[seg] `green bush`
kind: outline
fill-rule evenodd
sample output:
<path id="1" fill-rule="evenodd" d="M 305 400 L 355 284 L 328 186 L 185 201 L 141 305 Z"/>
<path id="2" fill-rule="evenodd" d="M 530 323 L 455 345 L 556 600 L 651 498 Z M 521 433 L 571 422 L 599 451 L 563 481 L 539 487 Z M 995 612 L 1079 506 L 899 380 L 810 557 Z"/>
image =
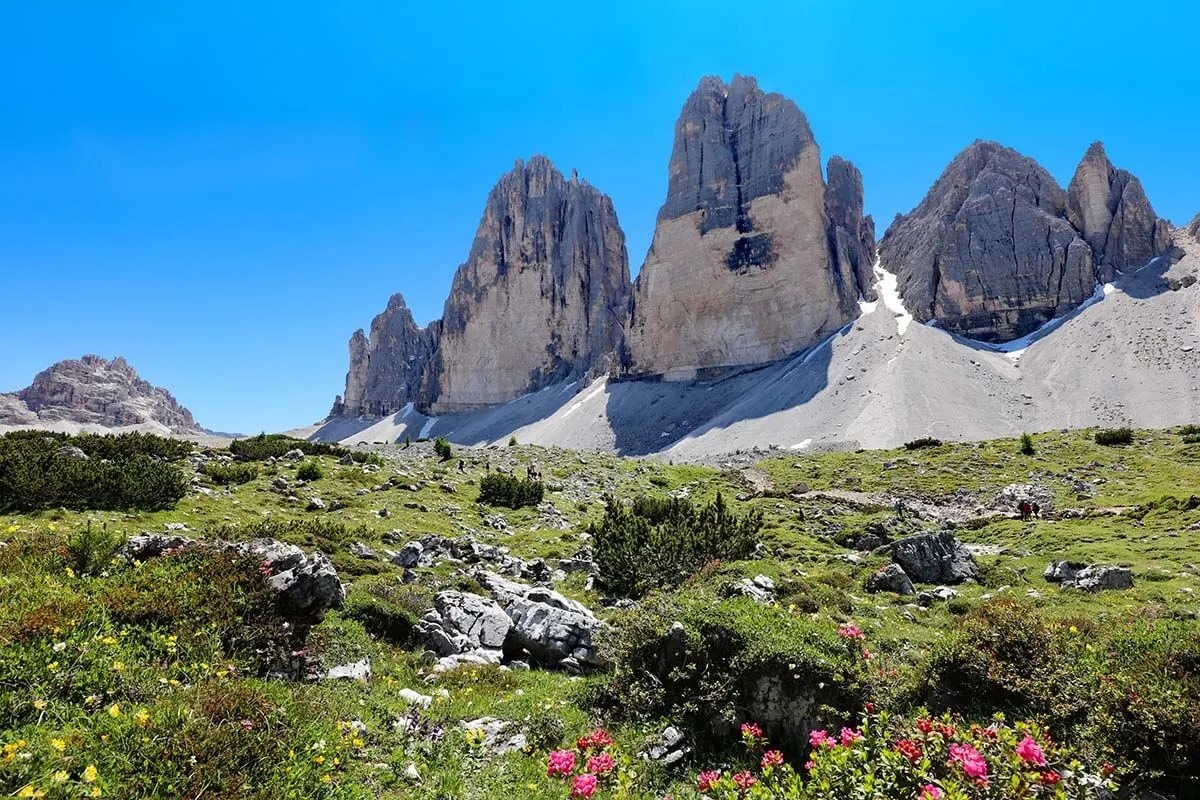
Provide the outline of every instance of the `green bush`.
<path id="1" fill-rule="evenodd" d="M 517 446 L 518 442 L 516 435 L 511 435 L 507 446 L 512 447 Z"/>
<path id="2" fill-rule="evenodd" d="M 448 441 L 441 437 L 437 437 L 434 442 L 434 449 L 440 461 L 450 461 L 453 457 L 453 451 L 451 446 Z"/>
<path id="3" fill-rule="evenodd" d="M 309 456 L 329 456 L 342 457 L 352 452 L 346 448 L 335 444 L 298 439 L 282 434 L 262 434 L 257 436 L 233 440 L 228 448 L 232 454 L 243 460 L 265 460 L 272 457 L 278 458 L 293 450 L 299 450 Z"/>
<path id="4" fill-rule="evenodd" d="M 535 506 L 541 502 L 544 496 L 544 486 L 541 482 L 522 479 L 515 476 L 501 473 L 491 473 L 480 479 L 480 493 L 478 502 L 494 506 L 502 506 L 515 509 L 527 506 Z"/>
<path id="5" fill-rule="evenodd" d="M 1200 775 L 1200 750 L 1193 745 L 1200 740 L 1200 634 L 1192 624 L 1169 621 L 1133 621 L 1123 625 L 1100 625 L 1084 620 L 1060 620 L 1043 616 L 1028 605 L 1010 601 L 992 601 L 967 614 L 957 634 L 935 646 L 915 701 L 939 711 L 952 709 L 978 719 L 1000 712 L 1015 718 L 1035 718 L 1049 726 L 1058 738 L 1075 743 L 1087 759 L 1137 765 L 1144 779 L 1160 779 L 1162 789 L 1171 785 L 1167 776 Z"/>
<path id="6" fill-rule="evenodd" d="M 684 720 L 697 729 L 721 729 L 720 722 L 745 717 L 762 698 L 755 699 L 763 680 L 771 682 L 772 702 L 785 703 L 789 697 L 813 697 L 812 716 L 834 720 L 859 708 L 858 672 L 862 656 L 838 637 L 836 626 L 742 598 L 722 598 L 705 585 L 691 584 L 679 590 L 650 593 L 632 610 L 615 618 L 611 629 L 606 629 L 600 640 L 601 650 L 613 666 L 608 684 L 595 701 L 622 715 L 643 718 L 665 717 Z M 669 633 L 676 622 L 682 626 L 682 632 Z"/>
<path id="7" fill-rule="evenodd" d="M 1020 440 L 1020 452 L 1024 455 L 1031 456 L 1035 454 L 1035 447 L 1032 437 L 1027 433 L 1023 433 Z"/>
<path id="8" fill-rule="evenodd" d="M 745 559 L 753 554 L 763 520 L 760 512 L 749 512 L 742 516 L 732 513 L 719 493 L 713 502 L 698 507 L 688 500 L 638 497 L 629 508 L 610 496 L 602 521 L 589 527 L 602 582 L 609 590 L 636 598 L 653 588 L 677 584 L 709 562 Z"/>
<path id="9" fill-rule="evenodd" d="M 1182 440 L 1184 444 L 1195 444 L 1200 443 L 1200 434 L 1190 434 L 1182 436 Z"/>
<path id="10" fill-rule="evenodd" d="M 1186 437 L 1191 436 L 1200 436 L 1200 425 L 1192 424 L 1187 424 L 1178 429 L 1177 433 L 1182 436 Z"/>
<path id="11" fill-rule="evenodd" d="M 301 463 L 297 468 L 296 474 L 298 479 L 306 481 L 315 481 L 324 477 L 324 471 L 319 461 L 315 459 L 310 459 Z"/>
<path id="12" fill-rule="evenodd" d="M 211 460 L 202 467 L 201 472 L 210 478 L 217 485 L 243 484 L 258 478 L 259 471 L 256 465 L 248 463 L 222 463 Z"/>
<path id="13" fill-rule="evenodd" d="M 10 435 L 0 436 L 0 510 L 27 511 L 61 507 L 92 510 L 158 510 L 172 507 L 187 493 L 187 482 L 181 469 L 163 454 L 176 456 L 186 451 L 172 440 L 141 434 L 124 434 L 117 436 Z M 81 448 L 89 458 L 79 459 L 57 454 L 60 449 L 71 446 Z"/>
<path id="14" fill-rule="evenodd" d="M 83 530 L 69 536 L 66 548 L 67 553 L 74 569 L 78 574 L 85 575 L 97 574 L 109 565 L 121 541 L 121 537 L 108 531 L 107 524 L 94 526 L 89 521 Z"/>
<path id="15" fill-rule="evenodd" d="M 932 437 L 923 437 L 908 442 L 904 444 L 905 449 L 910 451 L 938 447 L 944 443 L 940 440 Z"/>
<path id="16" fill-rule="evenodd" d="M 394 575 L 382 575 L 363 579 L 355 583 L 346 600 L 341 615 L 359 621 L 370 635 L 401 645 L 409 643 L 415 625 L 422 614 L 433 607 L 433 591 L 417 583 L 400 584 Z"/>
<path id="17" fill-rule="evenodd" d="M 1132 444 L 1134 436 L 1133 429 L 1126 427 L 1114 429 L 1104 429 L 1097 431 L 1094 438 L 1097 444 L 1107 446 L 1123 446 Z"/>

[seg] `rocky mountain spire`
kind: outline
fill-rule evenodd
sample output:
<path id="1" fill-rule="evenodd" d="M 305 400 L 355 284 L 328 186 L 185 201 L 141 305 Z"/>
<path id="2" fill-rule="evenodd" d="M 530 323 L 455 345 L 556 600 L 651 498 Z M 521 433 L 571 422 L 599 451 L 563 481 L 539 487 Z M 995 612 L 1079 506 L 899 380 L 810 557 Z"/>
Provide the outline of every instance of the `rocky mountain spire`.
<path id="1" fill-rule="evenodd" d="M 907 215 L 898 215 L 879 244 L 882 267 L 897 274 L 899 288 L 908 310 L 920 321 L 936 320 L 945 329 L 985 341 L 1004 341 L 1021 336 L 1080 303 L 1094 292 L 1093 251 L 1067 219 L 1067 195 L 1044 168 L 1022 154 L 993 142 L 977 141 L 959 154 L 944 171 L 919 206 Z"/>
<path id="2" fill-rule="evenodd" d="M 142 379 L 123 357 L 118 356 L 110 361 L 96 355 L 86 355 L 81 358 L 61 361 L 38 373 L 29 387 L 14 393 L 0 395 L 0 424 L 37 426 L 44 423 L 65 422 L 113 427 L 143 425 L 160 426 L 174 433 L 196 433 L 201 431 L 189 410 L 178 403 L 171 393 Z"/>
<path id="3" fill-rule="evenodd" d="M 1101 142 L 1095 142 L 1089 148 L 1076 170 L 1068 189 L 1068 218 L 1091 247 L 1098 277 L 1103 282 L 1111 281 L 1117 271 L 1139 268 L 1170 247 L 1170 229 L 1167 221 L 1157 218 L 1139 180 L 1127 171 L 1113 167 Z"/>
<path id="4" fill-rule="evenodd" d="M 761 363 L 789 355 L 834 332 L 858 313 L 859 280 L 855 269 L 874 246 L 869 223 L 861 217 L 861 183 L 854 183 L 858 171 L 841 161 L 834 165 L 836 184 L 828 200 L 839 221 L 831 221 L 819 150 L 806 117 L 790 99 L 763 92 L 752 77 L 736 76 L 728 86 L 717 77 L 705 77 L 685 103 L 676 125 L 667 197 L 659 213 L 652 246 L 635 285 L 627 355 L 629 372 L 687 378 L 703 370 Z"/>
<path id="5" fill-rule="evenodd" d="M 427 399 L 422 393 L 424 379 L 434 348 L 434 331 L 418 327 L 401 294 L 393 294 L 385 310 L 372 321 L 369 338 L 360 328 L 351 338 L 349 343 L 350 365 L 347 376 L 345 394 L 340 413 L 382 415 L 395 413 L 408 403 L 424 403 Z"/>
<path id="6" fill-rule="evenodd" d="M 840 273 L 849 272 L 855 276 L 860 293 L 870 302 L 876 299 L 873 268 L 877 256 L 874 220 L 863 213 L 864 199 L 862 174 L 853 164 L 836 155 L 830 158 L 827 165 L 827 184 L 825 194 L 825 207 L 830 219 L 831 246 Z"/>
<path id="7" fill-rule="evenodd" d="M 576 177 L 566 180 L 547 158 L 535 155 L 528 163 L 518 162 L 490 193 L 470 254 L 455 276 L 444 313 L 438 351 L 435 411 L 462 411 L 503 402 L 555 382 L 607 371 L 621 339 L 630 286 L 625 240 L 610 198 Z"/>

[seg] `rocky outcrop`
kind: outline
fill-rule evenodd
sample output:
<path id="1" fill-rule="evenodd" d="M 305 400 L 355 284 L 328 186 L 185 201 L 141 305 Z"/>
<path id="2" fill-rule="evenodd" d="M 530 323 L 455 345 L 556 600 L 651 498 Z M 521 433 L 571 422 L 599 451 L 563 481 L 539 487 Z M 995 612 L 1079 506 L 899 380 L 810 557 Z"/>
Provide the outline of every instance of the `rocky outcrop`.
<path id="1" fill-rule="evenodd" d="M 125 359 L 119 356 L 110 361 L 95 355 L 85 355 L 81 359 L 61 361 L 37 374 L 30 386 L 17 392 L 0 396 L 0 425 L 34 426 L 64 422 L 110 427 L 141 426 L 182 434 L 201 432 L 190 411 L 178 403 L 170 392 L 141 379 Z"/>
<path id="2" fill-rule="evenodd" d="M 955 584 L 978 577 L 978 567 L 970 551 L 947 530 L 934 533 L 920 534 L 902 539 L 892 544 L 892 559 L 912 581 L 924 583 L 940 583 Z"/>
<path id="3" fill-rule="evenodd" d="M 350 363 L 343 402 L 335 406 L 335 413 L 355 415 L 365 414 L 381 416 L 396 413 L 407 404 L 426 402 L 424 382 L 435 345 L 436 327 L 420 328 L 416 323 L 402 296 L 396 293 L 390 298 L 387 308 L 372 321 L 369 338 L 361 328 L 351 337 L 349 345 Z"/>
<path id="4" fill-rule="evenodd" d="M 877 300 L 873 270 L 876 257 L 875 228 L 873 218 L 863 213 L 864 197 L 862 174 L 853 164 L 836 155 L 829 159 L 826 169 L 828 181 L 825 194 L 825 207 L 830 219 L 831 248 L 839 274 L 851 273 L 855 276 L 859 292 L 868 301 Z"/>
<path id="5" fill-rule="evenodd" d="M 1087 591 L 1120 590 L 1133 588 L 1132 572 L 1127 568 L 1101 565 L 1086 566 L 1066 561 L 1049 563 L 1043 574 L 1044 579 L 1049 582 L 1060 583 L 1063 588 L 1073 588 Z"/>
<path id="6" fill-rule="evenodd" d="M 479 570 L 474 575 L 475 579 L 490 591 L 512 621 L 510 636 L 513 644 L 527 651 L 540 663 L 578 670 L 605 666 L 595 638 L 604 625 L 585 606 L 547 588 L 516 583 L 494 573 Z"/>
<path id="7" fill-rule="evenodd" d="M 651 248 L 634 287 L 626 366 L 629 372 L 690 380 L 705 370 L 769 362 L 803 349 L 842 327 L 858 313 L 860 274 L 873 249 L 870 221 L 862 218 L 861 178 L 848 163 L 831 161 L 831 187 L 823 180 L 820 152 L 804 114 L 790 99 L 762 92 L 752 77 L 735 76 L 728 86 L 717 77 L 704 78 L 685 104 L 676 126 L 667 197 L 659 213 Z"/>
<path id="8" fill-rule="evenodd" d="M 1197 214 L 1192 220 L 1187 227 L 1188 234 L 1197 239 L 1200 240 L 1200 214 Z"/>
<path id="9" fill-rule="evenodd" d="M 1140 268 L 1170 247 L 1170 227 L 1166 220 L 1157 218 L 1139 180 L 1127 171 L 1115 169 L 1108 159 L 1102 142 L 1095 142 L 1089 148 L 1074 175 L 1068 190 L 1068 218 L 1092 249 L 1097 278 L 1103 282 L 1111 281 L 1119 271 Z"/>
<path id="10" fill-rule="evenodd" d="M 535 156 L 527 163 L 519 162 L 492 190 L 467 261 L 457 270 L 445 308 L 436 357 L 434 412 L 450 412 L 470 410 L 501 403 L 549 384 L 607 371 L 620 342 L 630 287 L 625 240 L 610 199 L 575 176 L 567 180 L 545 157 Z"/>
<path id="11" fill-rule="evenodd" d="M 918 321 L 936 320 L 942 328 L 983 341 L 1005 341 L 1024 335 L 1054 317 L 1076 307 L 1093 293 L 1095 281 L 1092 250 L 1067 219 L 1067 195 L 1048 173 L 1033 160 L 993 142 L 976 141 L 953 160 L 918 207 L 907 215 L 897 216 L 880 243 L 881 267 L 898 275 L 898 285 L 906 307 Z"/>
<path id="12" fill-rule="evenodd" d="M 911 580 L 899 564 L 893 563 L 885 566 L 868 577 L 866 583 L 866 590 L 873 593 L 884 591 L 902 595 L 916 595 L 915 589 Z"/>

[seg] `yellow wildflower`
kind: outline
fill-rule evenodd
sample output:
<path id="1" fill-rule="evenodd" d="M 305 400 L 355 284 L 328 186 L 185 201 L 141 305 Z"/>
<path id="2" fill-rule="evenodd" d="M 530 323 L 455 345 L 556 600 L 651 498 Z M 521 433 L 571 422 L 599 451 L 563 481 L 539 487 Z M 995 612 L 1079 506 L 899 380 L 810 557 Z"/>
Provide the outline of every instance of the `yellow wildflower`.
<path id="1" fill-rule="evenodd" d="M 52 738 L 50 742 L 51 747 L 55 750 L 59 752 L 64 752 L 66 748 L 66 741 L 60 738 Z"/>
<path id="2" fill-rule="evenodd" d="M 52 783 L 65 783 L 69 778 L 69 774 L 63 770 L 59 770 L 52 774 Z"/>
<path id="3" fill-rule="evenodd" d="M 66 575 L 71 578 L 75 577 L 75 571 L 70 567 L 66 567 Z M 36 796 L 34 795 L 28 795 L 31 796 Z"/>
<path id="4" fill-rule="evenodd" d="M 323 755 L 319 755 L 314 758 L 314 762 L 318 764 L 323 764 L 325 760 L 325 758 Z"/>
<path id="5" fill-rule="evenodd" d="M 108 710 L 108 715 L 114 718 L 117 718 L 121 716 L 121 712 L 119 704 L 113 704 Z"/>
<path id="6" fill-rule="evenodd" d="M 117 644 L 117 639 L 111 636 L 106 636 L 101 639 L 101 642 L 104 644 L 110 646 Z"/>
<path id="7" fill-rule="evenodd" d="M 330 774 L 326 773 L 321 776 L 320 781 L 327 784 L 331 782 L 332 779 Z"/>
<path id="8" fill-rule="evenodd" d="M 140 727 L 148 727 L 150 723 L 150 715 L 146 710 L 142 709 L 137 712 L 134 717 L 135 723 Z"/>
<path id="9" fill-rule="evenodd" d="M 89 797 L 98 797 L 102 796 L 102 790 L 98 787 L 93 787 L 89 793 Z"/>
<path id="10" fill-rule="evenodd" d="M 15 795 L 20 798 L 40 798 L 46 796 L 46 790 L 38 789 L 31 784 L 27 784 Z"/>
<path id="11" fill-rule="evenodd" d="M 124 663 L 120 661 L 114 661 L 112 664 L 112 670 L 118 672 L 122 672 L 124 669 Z"/>
<path id="12" fill-rule="evenodd" d="M 43 699 L 37 699 L 33 701 L 34 708 L 39 711 L 45 709 L 47 705 L 47 701 Z"/>
<path id="13" fill-rule="evenodd" d="M 90 764 L 83 770 L 82 779 L 88 783 L 94 783 L 98 777 L 98 771 L 94 764 Z"/>
<path id="14" fill-rule="evenodd" d="M 59 662 L 55 661 L 47 664 L 47 669 L 52 671 L 57 670 L 59 666 Z"/>

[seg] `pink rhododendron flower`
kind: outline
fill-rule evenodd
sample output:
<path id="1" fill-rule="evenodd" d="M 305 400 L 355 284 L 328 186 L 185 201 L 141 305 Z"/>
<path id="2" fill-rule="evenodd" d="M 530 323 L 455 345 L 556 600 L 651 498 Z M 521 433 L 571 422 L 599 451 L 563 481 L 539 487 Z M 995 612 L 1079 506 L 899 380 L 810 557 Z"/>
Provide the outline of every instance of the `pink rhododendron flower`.
<path id="1" fill-rule="evenodd" d="M 840 741 L 843 746 L 847 746 L 854 742 L 863 738 L 861 732 L 857 730 L 843 727 L 840 732 Z"/>
<path id="2" fill-rule="evenodd" d="M 697 778 L 697 788 L 700 793 L 708 793 L 720 779 L 721 776 L 719 771 L 713 770 L 711 771 L 704 771 L 700 772 Z"/>
<path id="3" fill-rule="evenodd" d="M 949 763 L 958 763 L 966 775 L 979 781 L 986 781 L 988 776 L 988 766 L 986 761 L 980 753 L 968 744 L 955 744 L 950 747 L 951 758 Z"/>
<path id="4" fill-rule="evenodd" d="M 574 752 L 567 750 L 552 751 L 548 757 L 547 776 L 565 776 L 569 775 L 574 771 L 576 762 L 576 757 Z"/>
<path id="5" fill-rule="evenodd" d="M 938 787 L 931 784 L 927 784 L 921 787 L 921 793 L 918 800 L 940 800 L 942 793 Z"/>
<path id="6" fill-rule="evenodd" d="M 612 755 L 608 753 L 602 753 L 599 755 L 590 757 L 587 761 L 587 771 L 599 775 L 603 775 L 613 770 L 615 766 L 614 760 Z"/>
<path id="7" fill-rule="evenodd" d="M 816 747 L 827 745 L 831 746 L 836 744 L 836 740 L 832 737 L 824 730 L 815 730 L 810 733 L 809 739 L 811 746 Z"/>
<path id="8" fill-rule="evenodd" d="M 928 719 L 917 719 L 916 724 L 917 728 L 924 734 L 928 734 L 932 732 L 933 728 L 933 723 Z"/>
<path id="9" fill-rule="evenodd" d="M 573 782 L 570 794 L 570 798 L 590 798 L 596 793 L 597 787 L 597 779 L 595 775 L 584 773 L 575 777 Z"/>
<path id="10" fill-rule="evenodd" d="M 765 769 L 772 767 L 782 766 L 784 759 L 782 752 L 775 750 L 770 750 L 765 753 L 761 760 L 761 767 Z"/>
<path id="11" fill-rule="evenodd" d="M 1061 776 L 1055 771 L 1049 770 L 1041 773 L 1039 780 L 1043 785 L 1051 786 L 1061 782 Z"/>
<path id="12" fill-rule="evenodd" d="M 741 726 L 741 733 L 745 736 L 751 736 L 757 738 L 762 736 L 762 731 L 759 725 L 752 723 L 743 723 Z"/>
<path id="13" fill-rule="evenodd" d="M 854 622 L 848 622 L 839 626 L 838 635 L 843 638 L 850 639 L 864 639 L 865 635 Z"/>
<path id="14" fill-rule="evenodd" d="M 757 784 L 757 779 L 748 770 L 734 775 L 733 780 L 739 789 L 744 791 Z"/>
<path id="15" fill-rule="evenodd" d="M 920 760 L 923 754 L 923 750 L 921 746 L 918 742 L 908 739 L 903 739 L 897 742 L 896 749 L 908 760 L 914 763 Z"/>
<path id="16" fill-rule="evenodd" d="M 1027 735 L 1016 745 L 1016 754 L 1026 763 L 1038 766 L 1045 766 L 1046 762 L 1043 750 L 1032 737 Z"/>

